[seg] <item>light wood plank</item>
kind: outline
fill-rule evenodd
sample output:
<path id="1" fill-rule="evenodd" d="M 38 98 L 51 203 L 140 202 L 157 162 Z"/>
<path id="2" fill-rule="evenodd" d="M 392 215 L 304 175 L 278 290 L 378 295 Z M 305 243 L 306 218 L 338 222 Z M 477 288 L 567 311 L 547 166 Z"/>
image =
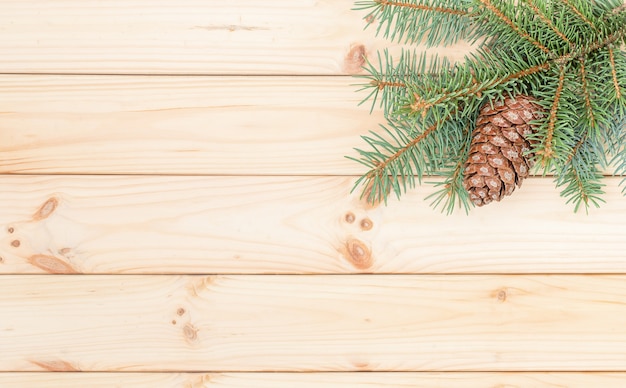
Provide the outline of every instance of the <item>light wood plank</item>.
<path id="1" fill-rule="evenodd" d="M 328 177 L 151 177 L 127 176 L 0 176 L 0 272 L 5 273 L 432 273 L 626 273 L 626 201 L 617 188 L 618 178 L 607 178 L 607 203 L 589 215 L 577 214 L 560 198 L 550 179 L 531 178 L 512 196 L 499 203 L 475 210 L 468 216 L 461 212 L 448 217 L 430 208 L 424 198 L 429 188 L 412 191 L 400 201 L 392 200 L 387 207 L 372 208 L 359 201 L 357 194 L 348 195 L 355 178 Z"/>
<path id="2" fill-rule="evenodd" d="M 5 1 L 0 14 L 0 73 L 33 73 L 202 74 L 344 74 L 358 72 L 364 61 L 363 56 L 375 56 L 376 51 L 387 48 L 397 53 L 401 47 L 381 37 L 375 38 L 375 25 L 365 30 L 364 12 L 352 11 L 354 0 L 270 0 L 266 1 L 242 0 L 221 1 L 215 0 L 112 0 L 105 2 L 94 0 L 29 0 Z M 468 50 L 468 44 L 438 51 L 453 58 L 461 58 Z"/>
<path id="3" fill-rule="evenodd" d="M 382 372 L 362 373 L 347 372 L 341 373 L 187 373 L 49 373 L 16 372 L 18 373 L 0 373 L 0 384 L 7 388 L 107 388 L 111 387 L 124 388 L 146 387 L 153 388 L 292 388 L 405 388 L 413 387 L 426 388 L 475 388 L 496 387 L 519 388 L 525 387 L 544 388 L 587 388 L 592 387 L 615 388 L 623 388 L 626 378 L 626 373 L 471 373 L 453 372 L 439 373 L 417 372 L 412 373 L 402 372 L 386 373 Z"/>
<path id="4" fill-rule="evenodd" d="M 302 275 L 158 276 L 105 276 L 5 275 L 1 281 L 0 330 L 0 370 L 5 371 L 285 371 L 626 371 L 626 276 L 608 275 L 582 276 L 433 275 L 311 276 Z"/>
<path id="5" fill-rule="evenodd" d="M 0 113 L 0 173 L 71 174 L 165 174 L 308 175 L 359 175 L 367 172 L 363 166 L 343 156 L 359 156 L 354 147 L 369 148 L 360 136 L 378 128 L 384 120 L 380 109 L 369 114 L 370 104 L 357 105 L 367 95 L 356 92 L 358 80 L 350 77 L 185 77 L 97 76 L 0 76 L 3 98 Z"/>
<path id="6" fill-rule="evenodd" d="M 361 165 L 346 159 L 344 155 L 356 155 L 352 148 L 363 144 L 360 135 L 377 128 L 382 119 L 380 112 L 370 115 L 368 106 L 357 106 L 364 94 L 355 92 L 357 80 L 347 77 L 118 77 L 92 76 L 0 76 L 3 94 L 0 120 L 0 173 L 191 174 L 357 174 L 365 172 Z"/>

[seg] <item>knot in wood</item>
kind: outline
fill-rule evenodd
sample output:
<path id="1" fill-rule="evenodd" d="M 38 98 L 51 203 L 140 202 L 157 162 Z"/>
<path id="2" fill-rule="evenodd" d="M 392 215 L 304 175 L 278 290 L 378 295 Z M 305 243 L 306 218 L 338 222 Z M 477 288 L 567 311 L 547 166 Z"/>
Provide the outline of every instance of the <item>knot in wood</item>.
<path id="1" fill-rule="evenodd" d="M 369 218 L 365 218 L 360 222 L 360 226 L 362 230 L 367 231 L 372 229 L 373 225 L 373 223 Z"/>
<path id="2" fill-rule="evenodd" d="M 507 297 L 507 294 L 506 289 L 501 289 L 497 291 L 496 296 L 496 297 L 499 302 L 503 302 L 506 301 Z"/>
<path id="3" fill-rule="evenodd" d="M 344 59 L 344 71 L 350 74 L 357 73 L 361 70 L 366 60 L 366 50 L 364 44 L 353 44 L 350 48 Z"/>
<path id="4" fill-rule="evenodd" d="M 195 342 L 198 338 L 197 334 L 198 330 L 196 327 L 189 323 L 184 326 L 183 330 L 183 334 L 185 338 L 188 342 Z"/>
<path id="5" fill-rule="evenodd" d="M 45 255 L 37 254 L 29 257 L 27 260 L 30 264 L 43 270 L 48 273 L 55 274 L 76 274 L 80 272 L 70 264 L 56 257 Z"/>
<path id="6" fill-rule="evenodd" d="M 59 202 L 57 198 L 51 197 L 37 210 L 33 217 L 34 220 L 37 221 L 47 218 L 55 211 L 58 206 Z"/>
<path id="7" fill-rule="evenodd" d="M 347 258 L 355 268 L 363 270 L 371 267 L 372 263 L 371 253 L 368 247 L 364 243 L 357 239 L 352 238 L 347 241 L 345 245 L 345 249 L 347 254 Z"/>

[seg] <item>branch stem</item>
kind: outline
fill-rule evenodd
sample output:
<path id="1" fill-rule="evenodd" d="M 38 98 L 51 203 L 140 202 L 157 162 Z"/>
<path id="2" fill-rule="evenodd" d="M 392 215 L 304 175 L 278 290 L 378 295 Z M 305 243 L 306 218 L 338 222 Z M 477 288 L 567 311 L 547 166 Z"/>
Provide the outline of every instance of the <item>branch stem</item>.
<path id="1" fill-rule="evenodd" d="M 621 90 L 618 79 L 613 49 L 610 46 L 608 49 L 610 63 L 612 74 L 613 82 L 616 93 L 617 99 L 621 99 Z"/>
<path id="2" fill-rule="evenodd" d="M 566 162 L 566 165 L 570 163 L 580 148 L 585 142 L 586 141 L 588 136 L 586 132 L 579 140 L 570 153 Z"/>
<path id="3" fill-rule="evenodd" d="M 557 116 L 560 100 L 564 85 L 566 70 L 566 66 L 561 66 L 558 84 L 553 102 L 550 113 L 546 137 L 545 148 L 541 151 L 544 161 L 544 165 L 546 160 L 550 159 L 554 156 L 553 143 L 554 133 L 556 125 Z"/>
<path id="4" fill-rule="evenodd" d="M 385 161 L 380 163 L 373 169 L 367 174 L 369 178 L 373 178 L 377 176 L 381 176 L 386 167 L 391 163 L 397 159 L 411 148 L 415 146 L 425 139 L 428 136 L 438 129 L 441 123 L 435 123 L 429 127 L 422 133 L 416 137 L 407 144 L 401 148 L 397 150 L 394 154 L 385 159 Z"/>
<path id="5" fill-rule="evenodd" d="M 374 86 L 381 90 L 388 87 L 397 87 L 406 88 L 406 84 L 400 82 L 380 81 L 374 80 L 372 81 L 371 82 L 372 86 Z"/>
<path id="6" fill-rule="evenodd" d="M 466 15 L 469 13 L 466 11 L 457 9 L 441 7 L 433 7 L 421 4 L 417 4 L 408 2 L 395 1 L 381 0 L 376 0 L 376 4 L 377 3 L 383 7 L 388 6 L 403 8 L 407 8 L 425 11 L 437 12 L 442 13 L 454 15 Z"/>
<path id="7" fill-rule="evenodd" d="M 550 68 L 550 62 L 545 62 L 545 63 L 534 66 L 509 75 L 506 77 L 501 79 L 497 79 L 481 86 L 472 79 L 472 86 L 466 89 L 462 89 L 442 94 L 431 102 L 427 102 L 421 97 L 414 93 L 414 102 L 409 106 L 414 113 L 424 109 L 428 109 L 444 102 L 457 98 L 473 96 L 481 96 L 483 92 L 487 91 L 493 88 L 528 76 L 548 69 Z"/>
<path id="8" fill-rule="evenodd" d="M 594 113 L 593 108 L 591 104 L 591 96 L 588 85 L 587 78 L 587 71 L 585 65 L 585 61 L 582 57 L 580 60 L 581 68 L 581 74 L 580 72 L 581 78 L 582 90 L 585 100 L 585 104 L 589 118 L 589 123 L 592 129 L 596 127 L 596 122 Z"/>

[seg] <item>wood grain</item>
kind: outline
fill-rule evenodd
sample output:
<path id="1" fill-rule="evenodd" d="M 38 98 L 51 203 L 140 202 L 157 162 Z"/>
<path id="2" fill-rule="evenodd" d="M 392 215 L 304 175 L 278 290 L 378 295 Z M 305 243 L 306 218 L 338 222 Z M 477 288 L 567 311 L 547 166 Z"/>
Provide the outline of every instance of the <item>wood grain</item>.
<path id="1" fill-rule="evenodd" d="M 366 30 L 365 12 L 352 11 L 354 0 L 268 0 L 263 2 L 248 0 L 219 1 L 215 0 L 114 0 L 103 2 L 96 0 L 22 0 L 3 2 L 0 17 L 0 73 L 202 74 L 350 74 L 359 72 L 365 57 L 375 56 L 376 51 L 386 48 L 398 54 L 400 47 L 381 37 L 375 38 L 376 21 Z M 467 44 L 444 51 L 453 58 L 459 58 L 469 51 Z"/>
<path id="2" fill-rule="evenodd" d="M 355 93 L 357 80 L 349 77 L 181 77 L 43 76 L 0 76 L 3 98 L 0 115 L 0 173 L 165 174 L 290 174 L 338 175 L 363 173 L 362 166 L 343 157 L 356 154 L 352 148 L 363 144 L 360 135 L 377 128 L 382 119 L 381 113 L 369 114 L 369 106 L 358 106 L 363 93 Z"/>
<path id="3" fill-rule="evenodd" d="M 8 371 L 350 371 L 626 371 L 626 276 L 546 275 L 523 276 L 435 275 L 307 276 L 303 275 L 157 276 L 108 276 L 4 275 L 1 282 L 0 329 L 0 370 Z"/>
<path id="4" fill-rule="evenodd" d="M 590 216 L 575 213 L 558 195 L 550 179 L 529 178 L 516 195 L 486 208 L 476 209 L 468 216 L 461 212 L 447 217 L 430 208 L 424 197 L 432 188 L 427 187 L 407 194 L 402 201 L 392 200 L 389 205 L 372 208 L 360 201 L 357 194 L 348 195 L 355 178 L 331 177 L 151 177 L 129 176 L 0 176 L 0 272 L 6 273 L 381 273 L 626 273 L 626 223 L 626 202 L 617 188 L 618 178 L 607 178 L 607 203 L 600 209 L 593 209 Z"/>
<path id="5" fill-rule="evenodd" d="M 153 388 L 245 388 L 249 387 L 268 388 L 406 388 L 414 387 L 425 388 L 475 388 L 496 387 L 519 388 L 527 387 L 542 388 L 587 388 L 591 387 L 622 388 L 626 379 L 626 373 L 527 373 L 487 373 L 475 372 L 471 373 L 453 372 L 442 373 L 408 372 L 386 373 L 382 372 L 360 373 L 353 372 L 335 373 L 164 373 L 64 373 L 16 372 L 14 373 L 0 373 L 0 385 L 11 388 L 109 388 L 113 386 L 120 388 L 148 387 Z"/>
<path id="6" fill-rule="evenodd" d="M 382 132 L 378 126 L 385 121 L 379 109 L 369 114 L 370 104 L 358 105 L 367 94 L 357 92 L 359 80 L 349 77 L 190 77 L 92 76 L 0 76 L 3 98 L 0 109 L 0 173 L 39 174 L 134 174 L 299 175 L 361 175 L 367 171 L 363 166 L 344 157 L 358 155 L 354 147 L 369 148 L 360 137 L 372 130 Z"/>

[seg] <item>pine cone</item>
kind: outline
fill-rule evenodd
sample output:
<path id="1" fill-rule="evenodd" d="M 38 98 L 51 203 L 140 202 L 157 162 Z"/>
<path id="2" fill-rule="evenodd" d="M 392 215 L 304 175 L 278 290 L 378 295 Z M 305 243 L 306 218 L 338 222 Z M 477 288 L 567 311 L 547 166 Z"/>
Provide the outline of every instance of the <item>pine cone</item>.
<path id="1" fill-rule="evenodd" d="M 535 129 L 528 123 L 543 118 L 543 109 L 529 96 L 519 95 L 514 98 L 509 97 L 495 102 L 488 102 L 483 105 L 476 123 L 468 159 L 465 164 L 464 187 L 468 192 L 473 203 L 479 207 L 494 201 L 500 201 L 502 197 L 512 194 L 516 185 L 520 187 L 523 179 L 527 177 L 532 166 L 534 155 L 528 153 L 531 148 L 531 143 L 527 138 Z"/>

